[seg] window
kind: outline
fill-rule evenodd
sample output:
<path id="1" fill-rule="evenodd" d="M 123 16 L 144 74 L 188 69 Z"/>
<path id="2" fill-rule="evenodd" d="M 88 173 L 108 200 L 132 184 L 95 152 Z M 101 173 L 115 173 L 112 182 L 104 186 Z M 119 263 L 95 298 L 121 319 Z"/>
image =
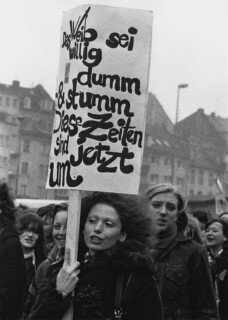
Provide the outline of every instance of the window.
<path id="1" fill-rule="evenodd" d="M 197 193 L 198 196 L 202 196 L 202 191 L 198 191 L 198 195 Z"/>
<path id="2" fill-rule="evenodd" d="M 169 158 L 165 158 L 164 160 L 164 164 L 165 166 L 169 166 L 171 162 Z"/>
<path id="3" fill-rule="evenodd" d="M 184 178 L 182 178 L 178 177 L 176 180 L 176 184 L 182 186 L 184 185 Z"/>
<path id="4" fill-rule="evenodd" d="M 164 176 L 164 182 L 169 183 L 171 183 L 171 176 Z"/>
<path id="5" fill-rule="evenodd" d="M 162 146 L 162 142 L 158 139 L 156 137 L 155 141 L 156 141 L 158 145 Z"/>
<path id="6" fill-rule="evenodd" d="M 13 101 L 13 107 L 17 107 L 18 103 L 18 99 L 16 98 L 14 98 Z"/>
<path id="7" fill-rule="evenodd" d="M 22 165 L 22 174 L 24 175 L 28 174 L 28 163 L 27 162 L 23 162 Z"/>
<path id="8" fill-rule="evenodd" d="M 40 106 L 41 110 L 46 111 L 52 111 L 53 104 L 52 101 L 46 100 L 41 100 L 40 102 Z"/>
<path id="9" fill-rule="evenodd" d="M 5 105 L 8 106 L 10 106 L 10 98 L 8 97 L 6 97 L 5 101 Z"/>
<path id="10" fill-rule="evenodd" d="M 178 159 L 177 164 L 178 169 L 179 168 L 183 167 L 182 160 L 180 159 Z"/>
<path id="11" fill-rule="evenodd" d="M 49 155 L 50 151 L 50 145 L 47 143 L 43 143 L 45 144 L 41 144 L 41 153 L 44 154 Z"/>
<path id="12" fill-rule="evenodd" d="M 3 158 L 5 168 L 6 167 L 8 163 L 8 159 L 5 155 Z"/>
<path id="13" fill-rule="evenodd" d="M 8 135 L 6 136 L 5 137 L 5 146 L 8 147 L 9 147 L 9 143 L 10 139 Z"/>
<path id="14" fill-rule="evenodd" d="M 150 176 L 151 182 L 153 182 L 158 183 L 159 181 L 159 176 L 156 174 L 151 174 Z"/>
<path id="15" fill-rule="evenodd" d="M 40 164 L 39 167 L 39 176 L 41 176 L 41 178 L 44 174 L 44 165 Z"/>
<path id="16" fill-rule="evenodd" d="M 204 181 L 204 174 L 203 170 L 199 170 L 198 179 L 198 181 L 199 185 L 203 185 Z"/>
<path id="17" fill-rule="evenodd" d="M 152 155 L 151 159 L 151 163 L 153 164 L 157 164 L 158 166 L 159 162 L 159 156 L 155 155 Z"/>
<path id="18" fill-rule="evenodd" d="M 22 196 L 26 196 L 26 185 L 21 185 L 20 188 L 20 195 Z"/>
<path id="19" fill-rule="evenodd" d="M 19 102 L 19 106 L 22 107 L 24 107 L 24 99 L 22 98 L 20 98 Z"/>
<path id="20" fill-rule="evenodd" d="M 195 183 L 195 170 L 193 169 L 191 169 L 190 174 L 190 183 L 193 184 Z"/>
<path id="21" fill-rule="evenodd" d="M 190 196 L 194 196 L 194 190 L 190 189 L 189 194 Z"/>
<path id="22" fill-rule="evenodd" d="M 18 144 L 17 145 L 18 140 L 17 135 L 12 135 L 11 138 L 11 147 L 12 151 L 16 151 L 17 146 Z"/>
<path id="23" fill-rule="evenodd" d="M 3 105 L 3 96 L 0 96 L 0 105 Z"/>
<path id="24" fill-rule="evenodd" d="M 44 199 L 45 192 L 45 188 L 42 186 L 38 186 L 37 189 L 37 197 L 42 199 L 43 197 Z"/>
<path id="25" fill-rule="evenodd" d="M 23 152 L 28 153 L 29 153 L 30 149 L 30 141 L 24 141 L 23 148 Z"/>
<path id="26" fill-rule="evenodd" d="M 56 196 L 60 198 L 67 197 L 68 195 L 68 190 L 61 189 L 57 189 L 55 190 L 56 192 Z"/>
<path id="27" fill-rule="evenodd" d="M 163 140 L 164 144 L 168 147 L 170 147 L 169 141 L 168 143 L 166 140 Z"/>
<path id="28" fill-rule="evenodd" d="M 32 100 L 28 97 L 25 97 L 24 100 L 24 106 L 23 107 L 27 109 L 30 109 L 31 101 Z"/>
<path id="29" fill-rule="evenodd" d="M 214 180 L 214 175 L 211 171 L 209 174 L 208 180 L 208 184 L 209 186 L 213 186 Z"/>
<path id="30" fill-rule="evenodd" d="M 4 135 L 0 134 L 0 146 L 4 146 Z"/>

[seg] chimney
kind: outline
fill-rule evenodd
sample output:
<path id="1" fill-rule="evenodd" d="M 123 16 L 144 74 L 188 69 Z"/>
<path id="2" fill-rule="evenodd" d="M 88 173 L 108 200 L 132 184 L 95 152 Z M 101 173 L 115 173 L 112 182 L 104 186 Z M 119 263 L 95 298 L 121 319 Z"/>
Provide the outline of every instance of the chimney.
<path id="1" fill-rule="evenodd" d="M 19 88 L 20 86 L 20 81 L 16 80 L 13 80 L 12 82 L 12 86 L 15 88 Z"/>
<path id="2" fill-rule="evenodd" d="M 211 115 L 214 119 L 215 117 L 215 112 L 211 112 Z"/>
<path id="3" fill-rule="evenodd" d="M 204 109 L 203 108 L 199 108 L 198 111 L 199 113 L 204 114 Z"/>

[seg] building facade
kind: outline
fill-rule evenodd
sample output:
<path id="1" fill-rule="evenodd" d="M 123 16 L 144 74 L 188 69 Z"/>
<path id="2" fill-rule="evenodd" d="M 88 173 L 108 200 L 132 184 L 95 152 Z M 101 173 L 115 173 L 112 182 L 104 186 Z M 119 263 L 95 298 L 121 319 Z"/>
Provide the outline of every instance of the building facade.
<path id="1" fill-rule="evenodd" d="M 21 87 L 19 81 L 13 81 L 11 85 L 0 84 L 0 112 L 2 115 L 1 119 L 0 136 L 1 143 L 0 154 L 3 163 L 0 173 L 0 180 L 8 183 L 16 198 L 32 198 L 53 199 L 57 196 L 54 191 L 45 189 L 49 159 L 49 154 L 50 148 L 54 114 L 54 101 L 42 86 L 38 85 L 33 88 L 29 88 Z"/>
<path id="2" fill-rule="evenodd" d="M 220 179 L 224 187 L 225 193 L 228 194 L 228 119 L 223 119 L 214 114 L 208 115 L 201 109 L 174 125 L 165 112 L 155 95 L 149 93 L 148 100 L 143 158 L 141 172 L 140 192 L 142 193 L 149 187 L 161 182 L 170 182 L 175 184 L 188 199 L 194 201 L 213 198 L 217 191 L 216 178 Z M 0 84 L 0 181 L 8 183 L 16 198 L 55 199 L 68 199 L 68 190 L 51 190 L 45 189 L 49 160 L 54 114 L 54 102 L 45 89 L 40 85 L 30 88 L 21 87 L 19 81 L 13 81 L 11 85 Z"/>
<path id="3" fill-rule="evenodd" d="M 222 183 L 226 194 L 228 193 L 227 184 L 227 173 L 228 167 L 227 162 L 228 156 L 226 140 L 228 136 L 228 127 L 223 126 L 216 124 L 214 119 L 211 120 L 211 116 L 205 115 L 203 109 L 200 109 L 196 112 L 178 123 L 174 126 L 155 96 L 149 95 L 147 110 L 147 119 L 143 159 L 141 173 L 140 192 L 144 192 L 148 188 L 158 183 L 167 182 L 174 183 L 189 200 L 193 201 L 213 198 L 218 191 L 215 179 L 219 178 Z M 223 119 L 225 123 L 227 124 L 227 120 Z"/>

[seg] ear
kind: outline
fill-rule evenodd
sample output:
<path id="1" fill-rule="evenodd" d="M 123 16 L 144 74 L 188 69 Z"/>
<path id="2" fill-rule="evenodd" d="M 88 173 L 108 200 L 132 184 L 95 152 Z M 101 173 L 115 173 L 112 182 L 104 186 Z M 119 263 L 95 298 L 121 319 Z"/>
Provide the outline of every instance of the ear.
<path id="1" fill-rule="evenodd" d="M 124 232 L 121 232 L 119 241 L 122 242 L 124 242 L 127 236 L 128 235 Z"/>

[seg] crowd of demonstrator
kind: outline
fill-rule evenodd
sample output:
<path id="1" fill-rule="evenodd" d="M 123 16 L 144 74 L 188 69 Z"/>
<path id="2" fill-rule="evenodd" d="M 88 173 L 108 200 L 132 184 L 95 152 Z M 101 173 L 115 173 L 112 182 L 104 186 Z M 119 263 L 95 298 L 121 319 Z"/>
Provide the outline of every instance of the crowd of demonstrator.
<path id="1" fill-rule="evenodd" d="M 190 212 L 185 199 L 172 184 L 160 184 L 152 187 L 143 195 L 135 196 L 97 192 L 82 197 L 78 253 L 78 261 L 71 263 L 71 251 L 65 247 L 68 207 L 68 203 L 52 204 L 35 210 L 28 208 L 15 208 L 13 198 L 6 184 L 0 184 L 0 320 L 46 320 L 63 319 L 69 309 L 73 310 L 73 319 L 134 320 L 218 320 L 228 320 L 228 213 L 223 213 L 220 217 L 201 211 Z"/>

